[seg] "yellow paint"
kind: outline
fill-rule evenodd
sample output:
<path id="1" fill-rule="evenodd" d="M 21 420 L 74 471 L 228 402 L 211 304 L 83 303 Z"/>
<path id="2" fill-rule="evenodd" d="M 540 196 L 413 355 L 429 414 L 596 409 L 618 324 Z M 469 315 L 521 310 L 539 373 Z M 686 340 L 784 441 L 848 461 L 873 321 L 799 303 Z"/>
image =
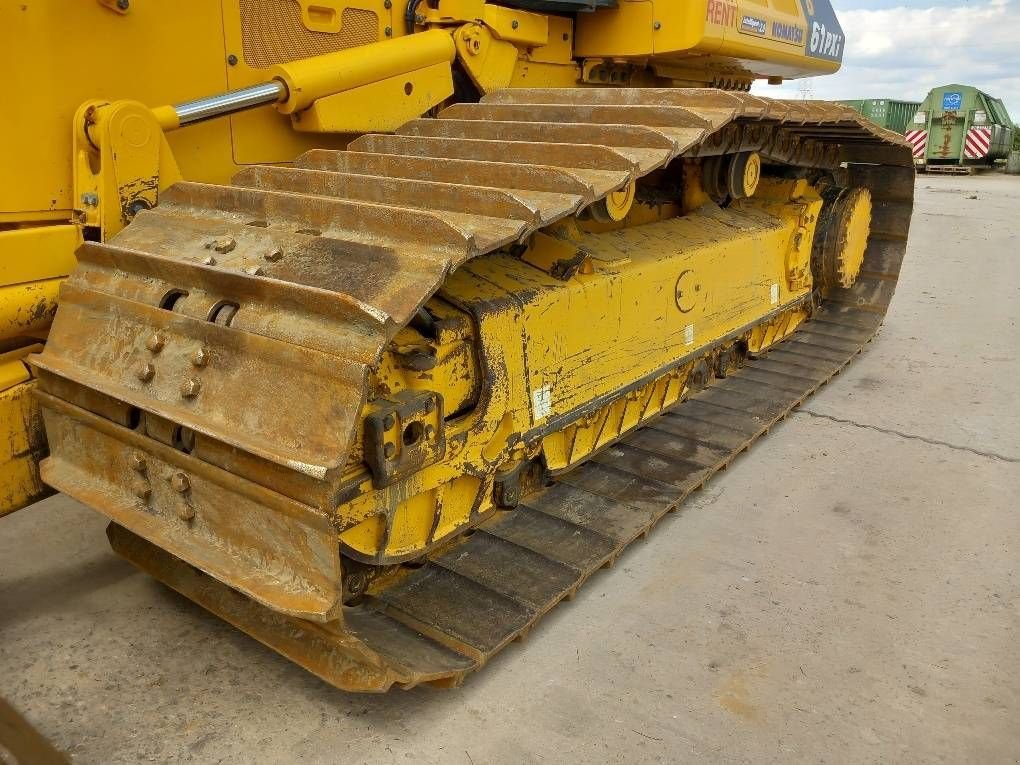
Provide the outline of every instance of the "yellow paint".
<path id="1" fill-rule="evenodd" d="M 479 372 L 476 359 L 473 327 L 466 316 L 444 301 L 435 299 L 428 306 L 438 324 L 435 338 L 425 339 L 414 327 L 407 327 L 398 332 L 391 345 L 393 351 L 384 356 L 372 382 L 373 388 L 386 395 L 393 395 L 405 390 L 418 391 L 442 390 L 444 398 L 444 416 L 450 417 L 472 406 L 477 398 L 479 387 Z M 433 366 L 415 364 L 416 360 L 431 358 Z M 360 457 L 353 458 L 360 463 Z"/>
<path id="2" fill-rule="evenodd" d="M 581 77 L 581 69 L 572 62 L 567 64 L 547 63 L 541 61 L 518 58 L 514 66 L 513 71 L 508 82 L 509 87 L 533 88 L 537 87 L 552 88 L 577 87 Z"/>
<path id="3" fill-rule="evenodd" d="M 798 5 L 784 0 L 766 0 L 765 4 L 752 0 L 620 0 L 616 8 L 578 15 L 576 55 L 583 57 L 648 59 L 663 77 L 704 79 L 706 74 L 720 76 L 729 73 L 741 78 L 766 77 L 800 77 L 835 72 L 839 63 L 805 56 L 801 45 L 746 33 L 740 30 L 740 20 L 746 12 L 765 21 L 770 28 L 773 21 L 800 28 L 806 36 L 808 31 L 806 18 Z"/>
<path id="4" fill-rule="evenodd" d="M 579 245 L 592 255 L 594 274 L 580 274 L 566 286 L 567 296 L 561 296 L 562 290 L 543 291 L 532 303 L 522 320 L 529 340 L 528 377 L 530 392 L 549 387 L 553 393 L 548 420 L 563 415 L 645 376 L 708 343 L 753 322 L 804 294 L 804 289 L 793 293 L 785 286 L 785 251 L 791 236 L 791 227 L 778 224 L 771 215 L 751 213 L 741 216 L 710 207 L 702 213 L 582 238 Z M 502 275 L 507 265 L 499 258 L 490 258 L 467 265 L 466 270 L 508 288 L 525 278 L 514 272 L 512 279 Z M 693 305 L 685 312 L 677 305 L 676 286 L 679 275 L 687 270 L 695 274 Z M 780 285 L 777 303 L 772 301 L 774 283 Z M 524 402 L 521 421 L 532 408 Z M 539 425 L 542 420 L 534 417 L 529 425 Z M 547 276 L 537 280 L 547 287 Z"/>
<path id="5" fill-rule="evenodd" d="M 580 248 L 576 242 L 571 242 L 568 236 L 556 236 L 564 227 L 555 227 L 560 231 L 540 231 L 533 235 L 526 250 L 521 256 L 523 261 L 561 279 L 565 279 L 578 272 L 590 273 L 592 269 L 589 254 Z M 575 226 L 571 230 L 575 235 L 579 234 L 579 229 Z"/>
<path id="6" fill-rule="evenodd" d="M 419 5 L 418 12 L 425 14 L 426 23 L 442 23 L 446 24 L 460 22 L 481 21 L 484 17 L 486 10 L 486 4 L 484 0 L 439 0 L 435 3 L 424 3 Z"/>
<path id="7" fill-rule="evenodd" d="M 547 16 L 548 29 L 546 42 L 542 45 L 530 47 L 527 55 L 529 61 L 539 63 L 562 64 L 573 65 L 573 30 L 574 26 L 572 18 L 560 16 Z"/>
<path id="8" fill-rule="evenodd" d="M 76 112 L 75 123 L 83 129 L 74 130 L 74 198 L 83 201 L 79 222 L 84 226 L 96 229 L 101 239 L 108 239 L 128 224 L 138 210 L 156 207 L 159 192 L 180 180 L 181 175 L 164 133 L 156 116 L 143 104 L 132 101 L 117 101 L 112 103 L 87 102 Z"/>
<path id="9" fill-rule="evenodd" d="M 528 249 L 519 254 L 497 253 L 468 262 L 451 275 L 429 307 L 448 320 L 460 313 L 462 327 L 476 327 L 437 343 L 410 326 L 399 334 L 374 383 L 438 391 L 462 407 L 466 390 L 473 391 L 472 408 L 446 423 L 447 455 L 387 488 L 374 488 L 359 465 L 349 465 L 356 496 L 337 508 L 345 551 L 365 561 L 384 562 L 412 557 L 494 509 L 492 479 L 464 478 L 490 475 L 541 455 L 551 471 L 565 470 L 689 394 L 690 375 L 700 366 L 711 375 L 718 352 L 739 340 L 756 353 L 787 336 L 806 318 L 809 283 L 790 287 L 790 263 L 810 259 L 810 243 L 820 198 L 807 182 L 761 179 L 758 195 L 721 208 L 710 202 L 679 217 L 675 205 L 661 210 L 637 203 L 622 222 L 578 226 L 566 221 L 534 236 Z M 439 364 L 426 375 L 401 379 L 399 353 L 432 346 L 440 360 L 466 342 L 474 347 L 470 364 Z"/>
<path id="10" fill-rule="evenodd" d="M 45 455 L 45 436 L 39 410 L 32 395 L 35 381 L 26 381 L 0 392 L 0 496 L 0 517 L 28 505 L 51 492 L 40 480 L 38 460 Z"/>
<path id="11" fill-rule="evenodd" d="M 61 281 L 75 266 L 74 249 L 80 241 L 80 228 L 72 225 L 38 225 L 29 227 L 0 231 L 0 338 L 7 347 L 16 346 L 15 350 L 0 355 L 0 517 L 30 504 L 49 492 L 39 478 L 38 461 L 45 453 L 45 440 L 39 408 L 31 392 L 35 384 L 24 358 L 42 348 L 36 341 L 45 338 L 55 310 Z"/>
<path id="12" fill-rule="evenodd" d="M 399 557 L 418 551 L 422 539 L 428 539 L 434 524 L 436 510 L 440 497 L 441 489 L 437 488 L 417 494 L 397 504 L 390 526 L 390 531 L 385 550 L 387 555 Z"/>
<path id="13" fill-rule="evenodd" d="M 81 202 L 72 197 L 72 119 L 79 106 L 89 99 L 135 99 L 151 105 L 176 102 L 227 90 L 221 11 L 218 4 L 195 0 L 182 0 L 171 7 L 156 3 L 133 3 L 129 13 L 115 13 L 95 2 L 66 3 L 61 0 L 28 0 L 0 4 L 0 23 L 5 32 L 5 51 L 12 61 L 35 62 L 34 66 L 23 66 L 7 84 L 9 100 L 19 105 L 0 120 L 0 166 L 20 183 L 0 185 L 0 216 L 18 220 L 35 220 L 49 212 L 67 221 Z M 182 131 L 174 146 L 178 162 L 186 168 L 189 177 L 226 181 L 236 168 L 230 156 L 230 124 L 209 124 Z"/>
<path id="14" fill-rule="evenodd" d="M 19 285 L 0 287 L 0 339 L 35 338 L 43 338 L 56 310 L 61 279 L 48 279 Z"/>
<path id="15" fill-rule="evenodd" d="M 418 117 L 453 94 L 452 72 L 448 62 L 442 62 L 375 82 L 350 90 L 316 99 L 308 108 L 293 115 L 293 129 L 303 132 L 326 133 L 347 133 L 392 132 L 410 120 Z M 377 103 L 385 103 L 389 106 L 383 110 L 374 108 Z"/>
<path id="16" fill-rule="evenodd" d="M 847 236 L 843 254 L 843 268 L 840 286 L 845 288 L 851 286 L 860 270 L 863 260 L 870 231 L 871 217 L 871 205 L 870 196 L 861 195 L 856 201 L 850 213 L 850 219 L 847 228 Z"/>
<path id="17" fill-rule="evenodd" d="M 46 444 L 41 415 L 32 393 L 35 383 L 25 359 L 31 353 L 40 351 L 43 346 L 36 344 L 0 355 L 0 457 L 0 517 L 32 503 L 49 492 L 39 477 L 38 461 L 45 454 Z"/>
<path id="18" fill-rule="evenodd" d="M 545 15 L 486 3 L 483 18 L 484 23 L 499 39 L 514 43 L 523 48 L 547 46 L 549 40 L 550 26 L 549 17 Z"/>
<path id="19" fill-rule="evenodd" d="M 758 180 L 758 188 L 754 197 L 734 202 L 734 209 L 757 209 L 785 217 L 791 223 L 790 236 L 782 245 L 785 256 L 786 284 L 790 290 L 800 290 L 812 284 L 811 263 L 812 245 L 814 241 L 814 231 L 822 205 L 821 195 L 803 179 L 763 179 Z"/>
<path id="20" fill-rule="evenodd" d="M 310 31 L 332 34 L 340 32 L 342 25 L 342 12 L 348 4 L 342 0 L 296 0 L 300 8 L 302 22 Z"/>
<path id="21" fill-rule="evenodd" d="M 81 241 L 80 227 L 72 225 L 48 225 L 4 230 L 0 230 L 0 285 L 6 286 L 65 276 L 77 265 L 73 253 Z"/>
<path id="22" fill-rule="evenodd" d="M 309 108 L 316 100 L 332 94 L 348 91 L 438 64 L 451 63 L 455 54 L 455 48 L 449 34 L 435 30 L 356 49 L 314 57 L 274 66 L 271 76 L 284 82 L 288 88 L 288 98 L 278 106 L 281 113 L 290 114 Z M 377 102 L 370 107 L 377 111 L 385 111 Z"/>
<path id="23" fill-rule="evenodd" d="M 454 34 L 458 57 L 477 88 L 484 94 L 510 85 L 515 69 L 519 65 L 518 60 L 519 50 L 511 43 L 497 39 L 489 29 L 479 24 L 468 24 L 458 29 Z"/>
<path id="24" fill-rule="evenodd" d="M 620 189 L 612 192 L 591 207 L 590 214 L 596 221 L 611 223 L 623 221 L 631 210 L 635 200 L 636 188 L 636 182 L 631 182 Z"/>
<path id="25" fill-rule="evenodd" d="M 865 189 L 854 189 L 840 195 L 829 209 L 824 234 L 815 255 L 820 259 L 819 268 L 824 287 L 850 287 L 856 279 L 861 269 L 871 227 L 872 205 L 870 193 Z"/>
<path id="26" fill-rule="evenodd" d="M 246 0 L 211 3 L 200 0 L 132 4 L 126 12 L 109 3 L 27 0 L 0 6 L 0 23 L 6 31 L 11 60 L 45 62 L 45 66 L 22 68 L 8 85 L 8 100 L 18 105 L 0 125 L 0 165 L 21 182 L 0 186 L 0 222 L 66 220 L 83 207 L 70 178 L 73 148 L 68 138 L 76 110 L 87 101 L 135 100 L 157 110 L 157 122 L 168 130 L 175 122 L 165 106 L 281 77 L 293 87 L 282 109 L 265 108 L 176 130 L 166 138 L 183 178 L 224 183 L 243 164 L 288 161 L 310 147 L 341 146 L 344 138 L 312 135 L 316 129 L 338 130 L 340 107 L 383 115 L 390 109 L 404 115 L 397 102 L 377 97 L 335 101 L 331 116 L 307 117 L 295 132 L 287 115 L 310 107 L 317 98 L 452 59 L 449 29 L 476 25 L 488 53 L 483 57 L 458 44 L 458 55 L 484 92 L 499 86 L 569 86 L 577 84 L 583 59 L 626 61 L 641 68 L 648 64 L 663 78 L 682 73 L 708 81 L 722 72 L 788 77 L 834 70 L 835 64 L 805 57 L 801 49 L 779 41 L 740 34 L 734 25 L 719 23 L 707 0 L 679 3 L 662 0 L 621 0 L 617 8 L 578 15 L 576 30 L 570 18 L 538 14 L 474 0 L 443 0 L 434 8 L 421 8 L 426 20 L 447 30 L 405 36 L 400 13 L 383 0 L 309 2 L 270 1 L 254 12 Z M 271 18 L 281 38 L 300 39 L 302 34 L 336 35 L 336 46 L 392 38 L 390 47 L 333 52 L 299 64 L 284 64 L 314 52 L 280 41 L 270 53 L 249 49 L 253 33 Z M 750 7 L 759 17 L 805 27 L 798 4 L 783 0 L 758 3 L 735 0 L 733 16 Z M 348 38 L 344 22 L 350 10 L 376 20 L 365 36 Z M 390 124 L 398 118 L 378 116 L 373 124 Z M 269 54 L 281 60 L 274 66 L 261 65 Z M 284 10 L 295 7 L 293 19 Z"/>
<path id="27" fill-rule="evenodd" d="M 166 129 L 174 127 L 171 112 L 161 107 L 264 82 L 277 72 L 272 67 L 248 65 L 244 31 L 259 25 L 258 13 L 269 13 L 270 6 L 290 6 L 286 1 L 267 2 L 255 13 L 244 0 L 217 3 L 204 0 L 182 0 L 172 3 L 134 2 L 125 13 L 93 1 L 68 3 L 63 0 L 26 0 L 0 4 L 0 23 L 5 31 L 5 51 L 11 60 L 39 64 L 20 68 L 7 85 L 7 99 L 16 105 L 0 123 L 0 166 L 20 183 L 0 185 L 0 222 L 68 220 L 83 206 L 74 193 L 71 175 L 73 147 L 70 139 L 74 114 L 85 102 L 137 101 L 158 110 L 157 121 Z M 289 161 L 307 149 L 341 147 L 348 139 L 295 132 L 287 115 L 267 106 L 247 113 L 182 128 L 166 137 L 182 176 L 190 180 L 224 183 L 244 164 Z M 411 68 L 422 68 L 453 57 L 448 34 L 414 35 L 399 55 L 357 53 L 332 72 L 334 82 L 346 82 L 366 70 L 392 74 L 424 49 L 432 49 L 423 59 L 411 61 Z M 385 40 L 384 27 L 402 35 L 403 29 L 383 0 L 337 2 L 306 4 L 292 27 L 278 29 L 276 34 L 299 38 L 303 23 L 320 35 L 349 9 L 374 15 L 379 25 L 374 39 Z M 302 86 L 302 93 L 337 92 L 321 80 L 331 75 L 325 70 L 314 83 Z M 300 59 L 318 51 L 281 47 L 281 52 Z M 332 9 L 332 15 L 311 12 L 312 6 Z M 375 101 L 370 111 L 382 113 L 385 102 Z M 447 49 L 437 58 L 436 48 Z"/>
<path id="28" fill-rule="evenodd" d="M 6 391 L 31 379 L 31 374 L 29 368 L 19 359 L 9 359 L 0 363 L 0 391 Z"/>

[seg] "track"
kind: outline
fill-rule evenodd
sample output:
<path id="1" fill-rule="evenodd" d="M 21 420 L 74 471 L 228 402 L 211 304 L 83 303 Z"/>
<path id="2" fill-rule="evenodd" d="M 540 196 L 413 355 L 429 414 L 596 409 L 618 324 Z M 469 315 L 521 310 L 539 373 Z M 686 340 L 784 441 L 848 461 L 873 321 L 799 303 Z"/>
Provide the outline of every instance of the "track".
<path id="1" fill-rule="evenodd" d="M 906 244 L 913 190 L 912 155 L 900 137 L 863 122 L 850 110 L 831 105 L 772 101 L 709 90 L 540 90 L 498 92 L 477 105 L 457 105 L 434 120 L 415 120 L 394 136 L 364 136 L 347 152 L 312 152 L 297 169 L 253 168 L 232 188 L 180 184 L 154 212 L 143 214 L 109 246 L 93 246 L 82 253 L 84 268 L 70 281 L 51 341 L 40 360 L 55 456 L 44 465 L 45 480 L 110 515 L 114 549 L 161 580 L 341 689 L 377 691 L 426 683 L 456 685 L 617 556 L 853 359 L 876 332 L 892 296 Z M 789 341 L 612 446 L 511 511 L 497 513 L 423 565 L 371 590 L 363 605 L 342 610 L 342 621 L 321 618 L 337 603 L 328 579 L 304 582 L 301 618 L 259 604 L 291 602 L 279 586 L 279 569 L 298 571 L 282 537 L 257 555 L 274 555 L 275 577 L 234 579 L 229 566 L 244 567 L 247 561 L 217 559 L 206 545 L 183 538 L 177 520 L 139 511 L 123 480 L 90 463 L 75 440 L 81 427 L 104 428 L 74 386 L 95 390 L 281 465 L 302 465 L 309 476 L 329 476 L 349 450 L 349 433 L 364 399 L 364 372 L 395 332 L 456 266 L 575 211 L 676 158 L 749 149 L 793 165 L 833 168 L 847 162 L 850 184 L 870 187 L 874 204 L 872 233 L 861 276 L 854 288 L 829 293 L 811 321 Z M 180 405 L 179 383 L 144 390 L 88 343 L 104 327 L 136 348 L 158 320 L 171 335 L 196 332 L 181 315 L 169 326 L 155 308 L 138 307 L 186 279 L 207 295 L 201 317 L 227 288 L 261 301 L 262 317 L 247 318 L 243 305 L 229 331 L 202 321 L 205 342 L 220 340 L 245 357 L 245 379 L 253 380 L 238 410 L 237 379 L 207 376 L 203 396 L 192 408 Z M 287 253 L 344 239 L 348 259 L 325 274 L 321 264 L 266 258 L 267 229 Z M 311 399 L 272 385 L 268 341 L 298 347 L 288 359 L 317 394 Z M 321 418 L 324 397 L 337 404 L 329 415 L 337 427 L 303 440 L 300 424 Z M 230 241 L 220 259 L 205 244 L 226 231 Z M 159 453 L 160 459 L 192 469 L 194 457 Z M 327 355 L 332 366 L 316 376 L 316 354 Z M 251 338 L 244 347 L 231 340 L 239 328 Z M 317 321 L 293 315 L 298 304 Z M 352 260 L 351 242 L 363 249 Z"/>

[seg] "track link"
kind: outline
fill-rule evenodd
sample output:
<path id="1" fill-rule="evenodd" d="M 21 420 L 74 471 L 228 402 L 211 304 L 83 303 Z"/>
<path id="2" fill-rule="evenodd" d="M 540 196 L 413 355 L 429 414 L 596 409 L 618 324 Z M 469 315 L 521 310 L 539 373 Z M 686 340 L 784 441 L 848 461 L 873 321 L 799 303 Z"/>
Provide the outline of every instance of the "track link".
<path id="1" fill-rule="evenodd" d="M 254 168 L 242 172 L 232 188 L 180 183 L 108 245 L 88 245 L 80 255 L 84 267 L 69 281 L 50 343 L 40 359 L 45 404 L 56 421 L 53 456 L 44 466 L 45 480 L 111 516 L 110 540 L 117 551 L 161 580 L 334 685 L 353 691 L 459 683 L 607 564 L 852 360 L 877 331 L 893 293 L 906 242 L 914 186 L 910 150 L 899 135 L 880 130 L 844 107 L 808 102 L 780 102 L 710 90 L 591 90 L 509 90 L 445 110 L 438 119 L 413 121 L 392 136 L 362 136 L 345 152 L 312 151 L 291 168 Z M 811 321 L 789 341 L 610 447 L 511 511 L 498 513 L 418 567 L 373 590 L 360 607 L 337 610 L 336 581 L 301 579 L 302 552 L 287 550 L 287 538 L 258 542 L 253 558 L 271 561 L 272 575 L 261 579 L 244 550 L 225 565 L 168 519 L 140 512 L 117 478 L 88 474 L 66 421 L 89 422 L 98 405 L 74 394 L 75 386 L 167 418 L 325 485 L 342 467 L 365 396 L 365 375 L 388 341 L 457 266 L 591 204 L 621 186 L 676 159 L 752 149 L 786 164 L 834 169 L 846 162 L 850 184 L 869 187 L 874 203 L 872 234 L 860 278 L 852 289 L 831 291 Z M 154 322 L 171 336 L 221 343 L 236 372 L 204 371 L 202 396 L 182 406 L 179 380 L 143 388 L 126 361 L 153 331 Z M 335 543 L 326 502 L 301 511 L 308 532 L 301 543 L 326 552 Z M 155 305 L 182 283 L 202 298 L 199 313 L 166 319 Z M 226 294 L 243 301 L 229 328 L 206 320 Z M 295 580 L 303 595 L 288 615 L 279 603 L 291 604 Z M 93 341 L 106 330 L 111 340 L 101 349 Z M 280 365 L 292 378 L 276 384 Z"/>

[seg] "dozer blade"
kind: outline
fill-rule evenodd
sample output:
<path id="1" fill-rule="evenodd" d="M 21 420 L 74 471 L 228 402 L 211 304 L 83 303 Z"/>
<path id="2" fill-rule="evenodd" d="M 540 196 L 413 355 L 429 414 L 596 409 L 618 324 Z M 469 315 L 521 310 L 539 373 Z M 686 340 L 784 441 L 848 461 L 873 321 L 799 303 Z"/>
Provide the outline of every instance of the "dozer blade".
<path id="1" fill-rule="evenodd" d="M 110 538 L 115 550 L 169 585 L 339 688 L 381 692 L 392 685 L 457 684 L 620 553 L 852 359 L 875 334 L 892 296 L 906 244 L 913 190 L 911 152 L 901 137 L 864 122 L 846 108 L 811 102 L 779 102 L 713 90 L 509 90 L 453 107 L 433 122 L 415 121 L 393 136 L 364 136 L 346 152 L 311 152 L 291 170 L 253 168 L 229 188 L 182 183 L 106 245 L 85 248 L 79 270 L 68 282 L 46 352 L 37 359 L 52 456 L 44 465 L 44 479 L 111 517 Z M 463 534 L 369 589 L 358 605 L 343 607 L 339 535 L 344 473 L 366 397 L 367 378 L 387 344 L 459 265 L 516 241 L 675 160 L 750 149 L 775 162 L 847 173 L 849 185 L 869 188 L 873 202 L 871 234 L 860 277 L 852 288 L 828 290 L 812 317 L 790 340 L 600 451 L 513 510 L 494 510 Z"/>

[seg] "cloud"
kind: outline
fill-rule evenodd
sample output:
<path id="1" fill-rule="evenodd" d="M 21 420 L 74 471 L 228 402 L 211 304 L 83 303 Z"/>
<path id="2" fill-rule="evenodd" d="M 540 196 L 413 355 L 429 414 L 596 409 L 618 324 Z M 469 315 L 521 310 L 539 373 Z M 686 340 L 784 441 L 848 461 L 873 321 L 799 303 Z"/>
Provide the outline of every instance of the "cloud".
<path id="1" fill-rule="evenodd" d="M 790 98 L 805 97 L 825 99 L 884 98 L 921 101 L 932 87 L 952 83 L 973 85 L 1003 100 L 1014 119 L 1020 117 L 1020 5 L 1017 0 L 969 0 L 951 5 L 924 3 L 926 7 L 911 7 L 907 4 L 881 8 L 842 9 L 836 3 L 836 11 L 847 38 L 842 69 L 835 75 L 785 83 L 778 87 L 757 83 L 752 91 L 759 95 Z"/>

